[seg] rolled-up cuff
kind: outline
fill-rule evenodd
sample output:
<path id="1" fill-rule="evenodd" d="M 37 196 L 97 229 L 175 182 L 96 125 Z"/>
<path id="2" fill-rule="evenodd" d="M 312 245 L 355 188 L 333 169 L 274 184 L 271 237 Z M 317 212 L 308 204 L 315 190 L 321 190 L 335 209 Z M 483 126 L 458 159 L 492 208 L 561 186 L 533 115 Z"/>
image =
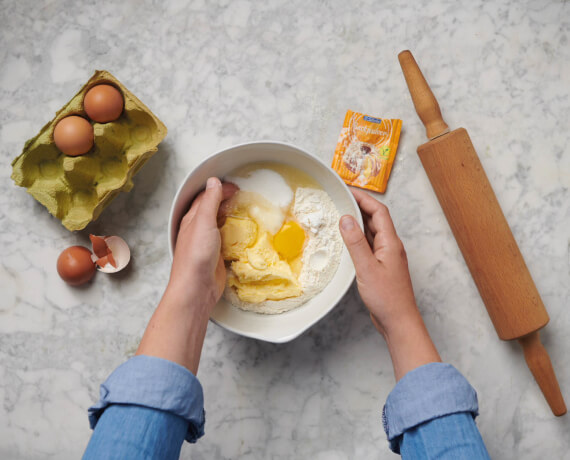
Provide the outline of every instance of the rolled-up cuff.
<path id="1" fill-rule="evenodd" d="M 478 413 L 478 404 L 476 391 L 462 375 L 451 364 L 437 363 L 430 363 L 408 372 L 396 385 L 388 397 L 383 410 L 383 424 L 392 450 L 398 454 L 401 437 L 405 431 L 435 418 L 451 414 L 463 412 L 470 412 L 474 418 Z"/>
<path id="2" fill-rule="evenodd" d="M 193 443 L 204 434 L 205 417 L 203 391 L 200 383 L 196 377 L 185 368 L 173 362 L 159 358 L 140 355 L 132 358 L 117 368 L 100 387 L 100 401 L 88 409 L 90 427 L 94 429 L 100 416 L 109 405 L 118 404 L 143 406 L 176 414 L 189 422 L 188 431 L 184 439 Z"/>

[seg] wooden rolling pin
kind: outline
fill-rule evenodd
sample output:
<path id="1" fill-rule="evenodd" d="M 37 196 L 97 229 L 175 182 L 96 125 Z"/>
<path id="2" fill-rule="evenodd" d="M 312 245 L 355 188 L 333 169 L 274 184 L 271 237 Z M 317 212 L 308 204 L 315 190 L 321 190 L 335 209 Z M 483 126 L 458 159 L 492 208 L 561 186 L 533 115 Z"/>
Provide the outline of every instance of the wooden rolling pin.
<path id="1" fill-rule="evenodd" d="M 398 57 L 416 110 L 425 127 L 429 142 L 418 147 L 417 151 L 423 165 L 500 339 L 505 340 L 517 339 L 523 348 L 526 362 L 552 410 L 556 416 L 564 415 L 567 409 L 547 351 L 540 341 L 539 330 L 548 323 L 549 317 L 479 159 L 466 130 L 462 128 L 450 132 L 442 117 L 438 103 L 410 51 L 401 51 Z"/>

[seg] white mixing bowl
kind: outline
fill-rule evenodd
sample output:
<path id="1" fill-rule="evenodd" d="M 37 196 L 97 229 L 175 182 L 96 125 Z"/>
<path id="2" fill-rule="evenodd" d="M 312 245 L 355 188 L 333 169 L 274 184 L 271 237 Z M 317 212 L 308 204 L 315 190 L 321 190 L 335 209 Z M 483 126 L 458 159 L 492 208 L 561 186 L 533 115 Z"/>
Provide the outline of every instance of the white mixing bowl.
<path id="1" fill-rule="evenodd" d="M 197 193 L 204 189 L 207 178 L 214 176 L 222 178 L 233 170 L 250 163 L 262 161 L 269 161 L 281 163 L 300 169 L 318 181 L 334 202 L 340 215 L 349 214 L 356 218 L 362 228 L 362 219 L 358 206 L 349 189 L 336 173 L 317 158 L 297 147 L 285 143 L 260 141 L 238 145 L 215 153 L 190 172 L 178 190 L 171 209 L 168 228 L 170 253 L 172 259 L 180 222 Z M 223 298 L 217 303 L 210 318 L 217 324 L 237 334 L 270 342 L 279 343 L 290 341 L 304 332 L 331 311 L 346 293 L 355 277 L 355 270 L 347 250 L 344 246 L 339 266 L 332 280 L 320 293 L 298 308 L 281 314 L 269 315 L 247 312 L 233 306 Z"/>

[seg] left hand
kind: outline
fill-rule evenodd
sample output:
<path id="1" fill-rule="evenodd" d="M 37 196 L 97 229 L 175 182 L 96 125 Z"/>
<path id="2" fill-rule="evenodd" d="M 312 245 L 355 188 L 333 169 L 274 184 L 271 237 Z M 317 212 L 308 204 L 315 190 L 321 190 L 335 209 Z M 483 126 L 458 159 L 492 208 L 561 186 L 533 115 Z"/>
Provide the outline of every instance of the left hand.
<path id="1" fill-rule="evenodd" d="M 217 223 L 218 212 L 222 201 L 231 197 L 239 189 L 235 185 L 228 183 L 222 184 L 218 178 L 212 177 L 207 180 L 206 188 L 194 201 L 190 209 L 184 217 L 181 222 L 176 244 L 168 290 L 175 290 L 178 297 L 182 296 L 189 303 L 197 303 L 211 310 L 220 298 L 225 285 L 226 275 L 224 263 L 221 253 L 221 238 Z"/>

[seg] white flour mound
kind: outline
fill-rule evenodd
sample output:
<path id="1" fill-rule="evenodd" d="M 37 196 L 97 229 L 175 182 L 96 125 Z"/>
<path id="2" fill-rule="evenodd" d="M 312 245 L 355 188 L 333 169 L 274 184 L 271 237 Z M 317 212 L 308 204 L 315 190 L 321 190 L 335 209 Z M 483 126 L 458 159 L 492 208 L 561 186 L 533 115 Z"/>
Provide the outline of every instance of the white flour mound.
<path id="1" fill-rule="evenodd" d="M 342 239 L 338 226 L 340 216 L 333 202 L 326 192 L 319 189 L 298 187 L 295 193 L 293 207 L 293 213 L 298 222 L 304 229 L 308 238 L 302 257 L 302 268 L 299 279 L 303 292 L 300 296 L 278 301 L 268 300 L 258 303 L 242 302 L 233 288 L 227 286 L 224 292 L 224 297 L 234 305 L 244 310 L 267 314 L 278 314 L 295 308 L 303 304 L 323 290 L 333 277 L 338 267 L 343 246 Z"/>

